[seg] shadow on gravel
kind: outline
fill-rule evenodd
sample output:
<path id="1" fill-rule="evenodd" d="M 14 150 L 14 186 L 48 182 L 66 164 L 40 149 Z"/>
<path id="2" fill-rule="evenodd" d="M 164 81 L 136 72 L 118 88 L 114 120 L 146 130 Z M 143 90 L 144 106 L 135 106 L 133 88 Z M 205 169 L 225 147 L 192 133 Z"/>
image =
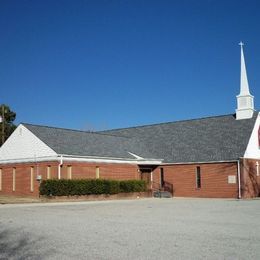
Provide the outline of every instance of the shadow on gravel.
<path id="1" fill-rule="evenodd" d="M 35 239 L 31 239 L 28 235 L 24 233 L 22 237 L 17 237 L 17 234 L 21 234 L 22 233 L 17 230 L 10 231 L 4 230 L 0 230 L 0 259 L 36 259 L 51 258 L 51 256 L 54 252 L 54 250 L 48 250 L 47 252 L 42 250 L 41 243 L 42 238 Z"/>

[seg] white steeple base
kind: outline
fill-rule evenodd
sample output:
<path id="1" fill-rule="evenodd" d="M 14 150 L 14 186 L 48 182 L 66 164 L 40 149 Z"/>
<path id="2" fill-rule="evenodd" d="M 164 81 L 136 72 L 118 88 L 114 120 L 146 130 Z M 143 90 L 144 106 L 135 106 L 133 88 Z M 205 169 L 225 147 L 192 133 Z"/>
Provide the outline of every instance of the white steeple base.
<path id="1" fill-rule="evenodd" d="M 243 119 L 247 119 L 252 118 L 254 111 L 254 98 L 252 95 L 248 94 L 249 95 L 238 95 L 237 98 L 237 105 L 238 109 L 236 109 L 236 119 L 238 120 Z"/>
<path id="2" fill-rule="evenodd" d="M 236 120 L 249 119 L 253 117 L 254 110 L 252 109 L 239 109 L 241 110 L 236 109 Z"/>

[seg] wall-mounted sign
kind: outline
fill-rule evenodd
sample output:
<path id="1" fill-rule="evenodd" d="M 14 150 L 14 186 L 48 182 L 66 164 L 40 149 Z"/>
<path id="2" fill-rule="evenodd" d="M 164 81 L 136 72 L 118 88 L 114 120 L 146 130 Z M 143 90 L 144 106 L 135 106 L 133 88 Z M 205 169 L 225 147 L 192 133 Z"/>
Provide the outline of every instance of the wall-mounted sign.
<path id="1" fill-rule="evenodd" d="M 228 178 L 228 184 L 235 184 L 236 182 L 236 176 L 234 175 L 229 175 Z"/>

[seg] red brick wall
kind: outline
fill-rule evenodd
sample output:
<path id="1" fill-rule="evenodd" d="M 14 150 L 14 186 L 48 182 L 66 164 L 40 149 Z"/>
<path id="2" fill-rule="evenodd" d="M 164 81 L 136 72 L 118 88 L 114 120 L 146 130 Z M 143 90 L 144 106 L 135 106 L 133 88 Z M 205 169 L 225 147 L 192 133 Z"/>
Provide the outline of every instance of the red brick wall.
<path id="1" fill-rule="evenodd" d="M 241 179 L 242 197 L 244 198 L 248 198 L 259 197 L 260 195 L 260 160 L 250 159 L 241 159 L 240 161 Z M 257 160 L 259 164 L 259 176 L 257 176 L 257 169 L 256 164 Z"/>
<path id="2" fill-rule="evenodd" d="M 104 165 L 100 166 L 100 178 L 102 178 L 107 179 L 105 178 L 122 180 L 141 179 L 140 178 L 137 165 L 122 164 L 114 165 Z"/>
<path id="3" fill-rule="evenodd" d="M 235 163 L 219 163 L 176 165 L 168 165 L 157 167 L 153 172 L 153 181 L 160 184 L 160 168 L 164 167 L 164 180 L 173 185 L 174 192 L 174 196 L 179 197 L 198 197 L 233 198 L 238 198 L 238 179 L 235 184 L 228 184 L 228 176 L 230 175 L 237 176 L 237 164 Z M 36 165 L 33 163 L 10 165 L 0 165 L 2 172 L 2 190 L 0 194 L 38 196 L 39 183 L 36 179 L 37 174 L 42 175 L 42 179 L 47 179 L 47 166 L 51 165 L 51 178 L 57 178 L 58 174 L 58 162 L 43 162 Z M 91 178 L 96 178 L 96 167 L 99 167 L 100 178 L 109 179 L 140 179 L 140 173 L 137 165 L 125 164 L 105 164 L 70 162 L 64 162 L 64 163 L 61 169 L 61 178 L 67 178 L 67 166 L 72 165 L 72 179 Z M 196 189 L 196 167 L 201 166 L 201 189 Z M 34 191 L 30 192 L 30 167 L 34 166 Z M 12 192 L 12 171 L 13 167 L 16 167 L 16 190 Z M 247 177 L 245 177 L 244 182 L 247 186 L 247 193 L 251 194 L 252 188 L 250 183 Z M 252 164 L 253 162 L 248 161 L 247 163 L 249 168 L 253 168 Z M 244 172 L 242 176 L 246 176 Z"/>
<path id="4" fill-rule="evenodd" d="M 0 165 L 0 167 L 2 170 L 2 191 L 0 191 L 0 194 L 6 195 L 25 196 L 39 196 L 39 183 L 36 179 L 37 175 L 42 175 L 42 179 L 46 179 L 47 173 L 47 165 L 50 165 L 52 169 L 52 174 L 54 178 L 57 178 L 57 169 L 58 162 L 46 162 L 44 163 L 29 163 L 6 165 Z M 33 191 L 31 191 L 31 167 L 34 167 L 33 174 L 34 178 L 33 179 Z M 13 191 L 13 168 L 15 168 L 15 191 Z"/>
<path id="5" fill-rule="evenodd" d="M 164 180 L 169 183 L 173 185 L 174 192 L 174 196 L 179 197 L 194 197 L 217 198 L 237 198 L 238 196 L 237 163 L 209 163 L 207 164 L 197 164 L 175 165 L 171 165 L 163 166 L 164 170 Z M 196 186 L 196 167 L 200 165 L 201 179 L 201 188 L 198 189 Z M 160 166 L 154 172 L 154 178 L 158 183 L 160 180 Z M 236 184 L 228 184 L 228 176 L 230 175 L 236 176 Z"/>
<path id="6" fill-rule="evenodd" d="M 65 162 L 62 168 L 62 178 L 67 178 L 67 165 L 71 165 L 72 167 L 72 179 L 97 178 L 96 177 L 96 167 L 99 167 L 99 174 L 100 178 L 107 179 L 127 180 L 130 179 L 139 179 L 138 169 L 138 165 L 124 164 L 114 164 L 102 163 L 104 164 L 96 163 L 85 163 Z"/>
<path id="7" fill-rule="evenodd" d="M 36 179 L 37 175 L 41 175 L 43 179 L 47 179 L 47 166 L 51 166 L 51 178 L 58 178 L 58 162 L 43 162 L 41 163 L 30 163 L 7 165 L 0 165 L 0 167 L 2 170 L 2 191 L 0 191 L 0 195 L 15 195 L 19 196 L 23 195 L 28 196 L 39 196 L 39 183 Z M 138 165 L 124 164 L 104 164 L 87 163 L 69 162 L 65 162 L 61 168 L 61 178 L 67 179 L 67 166 L 72 166 L 72 179 L 96 178 L 96 167 L 99 167 L 99 174 L 100 178 L 107 179 L 116 179 L 120 180 L 135 179 L 139 179 Z M 31 191 L 31 167 L 34 167 L 34 187 L 33 191 Z M 12 190 L 13 186 L 13 167 L 16 167 L 15 191 Z"/>
<path id="8" fill-rule="evenodd" d="M 0 191 L 0 193 L 7 194 L 11 194 L 12 192 L 12 168 L 2 168 L 2 191 Z"/>

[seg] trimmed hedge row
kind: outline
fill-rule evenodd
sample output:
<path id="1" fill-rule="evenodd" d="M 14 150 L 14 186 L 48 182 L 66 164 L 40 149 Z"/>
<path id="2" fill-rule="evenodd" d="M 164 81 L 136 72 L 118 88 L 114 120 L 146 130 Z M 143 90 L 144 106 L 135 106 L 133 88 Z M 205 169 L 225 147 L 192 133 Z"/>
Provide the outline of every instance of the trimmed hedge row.
<path id="1" fill-rule="evenodd" d="M 136 192 L 143 192 L 147 190 L 146 186 L 146 182 L 142 180 L 128 180 L 120 181 L 116 180 L 94 179 L 69 180 L 65 179 L 57 180 L 56 178 L 52 180 L 43 180 L 40 185 L 40 195 L 55 196 L 67 196 L 80 195 L 103 194 L 115 194 L 123 192 L 123 193 Z"/>

